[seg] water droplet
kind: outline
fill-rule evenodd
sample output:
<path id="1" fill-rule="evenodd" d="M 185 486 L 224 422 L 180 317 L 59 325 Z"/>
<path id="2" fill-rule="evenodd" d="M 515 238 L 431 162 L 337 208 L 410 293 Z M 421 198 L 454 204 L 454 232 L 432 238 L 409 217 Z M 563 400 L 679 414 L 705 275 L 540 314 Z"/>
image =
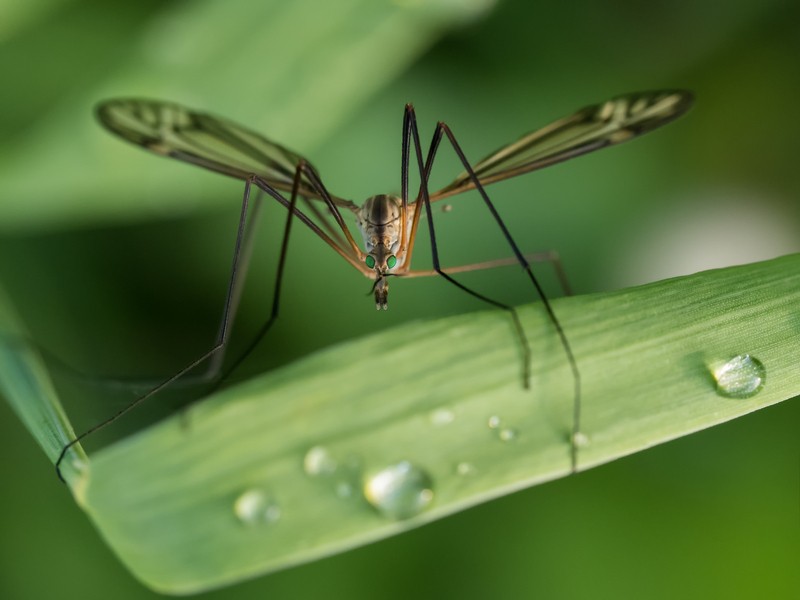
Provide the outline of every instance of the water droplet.
<path id="1" fill-rule="evenodd" d="M 507 442 L 515 440 L 517 438 L 518 434 L 517 430 L 507 427 L 502 427 L 502 422 L 499 416 L 494 415 L 488 418 L 487 424 L 490 429 L 495 430 L 497 438 L 502 441 Z"/>
<path id="2" fill-rule="evenodd" d="M 234 513 L 241 522 L 247 525 L 267 524 L 276 522 L 281 518 L 281 511 L 280 507 L 271 496 L 262 491 L 253 489 L 244 492 L 238 497 L 234 503 Z"/>
<path id="3" fill-rule="evenodd" d="M 341 498 L 348 498 L 352 496 L 353 492 L 353 486 L 349 482 L 341 481 L 336 486 L 336 494 Z"/>
<path id="4" fill-rule="evenodd" d="M 579 431 L 573 434 L 572 438 L 574 446 L 579 448 L 588 446 L 590 442 L 589 437 L 584 433 Z"/>
<path id="5" fill-rule="evenodd" d="M 717 383 L 717 393 L 725 397 L 742 399 L 751 397 L 758 393 L 764 386 L 766 378 L 766 369 L 760 361 L 751 355 L 743 354 L 735 357 L 722 364 L 713 366 L 712 373 Z"/>
<path id="6" fill-rule="evenodd" d="M 465 462 L 461 462 L 457 464 L 455 469 L 457 474 L 463 476 L 470 476 L 476 474 L 476 468 L 471 463 Z"/>
<path id="7" fill-rule="evenodd" d="M 314 446 L 307 451 L 304 457 L 303 466 L 307 475 L 314 476 L 329 475 L 336 471 L 338 465 L 336 461 L 325 447 L 321 446 Z"/>
<path id="8" fill-rule="evenodd" d="M 322 480 L 326 487 L 340 498 L 347 499 L 352 497 L 355 489 L 359 487 L 362 477 L 362 461 L 358 456 L 351 454 L 339 460 L 326 448 L 322 446 L 314 446 L 307 451 L 304 457 L 303 463 L 305 474 Z"/>
<path id="9" fill-rule="evenodd" d="M 273 501 L 264 509 L 264 517 L 267 522 L 275 522 L 279 520 L 281 516 L 281 510 L 279 506 Z"/>
<path id="10" fill-rule="evenodd" d="M 440 408 L 435 410 L 431 413 L 429 417 L 432 424 L 436 426 L 442 426 L 447 425 L 451 423 L 455 420 L 455 415 L 452 410 L 445 408 Z"/>
<path id="11" fill-rule="evenodd" d="M 498 431 L 498 437 L 501 441 L 508 442 L 515 440 L 517 437 L 518 433 L 516 430 L 509 428 L 503 428 Z"/>
<path id="12" fill-rule="evenodd" d="M 423 470 L 407 461 L 403 461 L 378 471 L 364 481 L 363 492 L 365 499 L 382 514 L 387 517 L 394 519 L 404 519 L 412 517 L 420 513 L 428 507 L 433 500 L 434 495 L 431 477 Z"/>

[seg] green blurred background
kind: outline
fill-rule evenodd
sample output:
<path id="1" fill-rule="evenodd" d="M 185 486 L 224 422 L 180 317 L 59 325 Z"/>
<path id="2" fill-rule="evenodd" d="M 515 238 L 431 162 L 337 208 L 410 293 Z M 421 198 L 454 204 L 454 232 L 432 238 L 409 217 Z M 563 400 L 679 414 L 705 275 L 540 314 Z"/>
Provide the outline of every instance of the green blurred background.
<path id="1" fill-rule="evenodd" d="M 70 416 L 79 431 L 128 402 L 135 392 L 123 383 L 166 375 L 206 347 L 216 332 L 241 194 L 240 183 L 128 147 L 100 130 L 90 113 L 97 100 L 120 94 L 176 100 L 238 120 L 311 158 L 333 193 L 356 200 L 398 190 L 402 106 L 411 100 L 416 106 L 424 140 L 438 119 L 448 121 L 471 160 L 577 108 L 629 91 L 674 87 L 695 90 L 698 104 L 687 117 L 643 139 L 489 189 L 524 251 L 558 249 L 577 293 L 590 293 L 720 266 L 749 262 L 800 250 L 797 100 L 800 96 L 800 4 L 787 0 L 676 3 L 579 1 L 551 7 L 519 1 L 409 0 L 170 2 L 107 3 L 94 0 L 1 1 L 0 6 L 0 276 L 33 336 L 48 352 Z M 211 598 L 383 597 L 799 598 L 797 557 L 800 552 L 800 405 L 793 401 L 591 471 L 506 497 L 412 532 L 351 552 L 207 595 Z M 16 416 L 2 403 L 1 598 L 144 598 L 155 596 L 135 581 L 110 553 Z M 263 371 L 335 342 L 404 323 L 483 308 L 439 280 L 394 281 L 389 312 L 375 314 L 367 281 L 300 227 L 294 229 L 281 315 L 269 346 L 252 358 L 238 376 Z M 444 264 L 461 264 L 510 254 L 474 196 L 453 199 L 453 212 L 436 214 Z M 241 346 L 268 310 L 282 211 L 268 204 L 233 342 Z M 514 271 L 473 274 L 467 281 L 517 304 L 533 300 L 530 290 Z M 87 445 L 92 448 L 173 410 L 193 392 L 183 388 Z M 433 174 L 434 187 L 446 184 L 459 170 L 452 158 L 443 157 Z M 558 293 L 548 269 L 539 268 L 547 288 Z"/>

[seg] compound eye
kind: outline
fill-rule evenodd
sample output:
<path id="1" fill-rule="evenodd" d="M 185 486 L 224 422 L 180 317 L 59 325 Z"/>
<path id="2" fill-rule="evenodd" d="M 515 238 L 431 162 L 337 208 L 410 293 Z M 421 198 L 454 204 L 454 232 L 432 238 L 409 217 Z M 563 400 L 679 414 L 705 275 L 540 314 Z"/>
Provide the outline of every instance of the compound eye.
<path id="1" fill-rule="evenodd" d="M 368 268 L 373 269 L 375 266 L 375 259 L 372 255 L 367 255 L 365 259 L 365 264 L 366 264 Z"/>
<path id="2" fill-rule="evenodd" d="M 386 264 L 387 262 L 387 266 L 389 269 L 393 269 L 396 265 L 397 263 L 397 259 L 395 255 L 390 255 L 387 259 Z"/>

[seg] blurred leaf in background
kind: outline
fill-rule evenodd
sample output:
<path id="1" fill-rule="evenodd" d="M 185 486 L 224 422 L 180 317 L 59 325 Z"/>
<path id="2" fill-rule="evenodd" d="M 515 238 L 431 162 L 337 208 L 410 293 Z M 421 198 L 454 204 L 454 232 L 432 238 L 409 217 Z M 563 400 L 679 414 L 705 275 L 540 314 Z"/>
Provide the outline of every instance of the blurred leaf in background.
<path id="1" fill-rule="evenodd" d="M 332 192 L 354 200 L 399 189 L 400 128 L 403 103 L 415 102 L 424 141 L 438 119 L 449 123 L 471 160 L 581 106 L 635 90 L 679 87 L 695 90 L 698 102 L 689 117 L 642 140 L 493 187 L 491 195 L 524 250 L 558 249 L 579 294 L 748 261 L 800 250 L 795 98 L 800 97 L 800 5 L 787 0 L 652 4 L 627 0 L 546 5 L 524 2 L 454 1 L 140 2 L 123 4 L 73 0 L 0 1 L 0 195 L 0 277 L 38 342 L 78 372 L 98 378 L 91 391 L 105 402 L 85 402 L 86 380 L 75 386 L 67 410 L 78 427 L 110 414 L 131 396 L 106 384 L 120 378 L 151 378 L 168 373 L 206 347 L 216 332 L 238 212 L 240 183 L 140 152 L 106 135 L 93 120 L 92 107 L 102 98 L 129 95 L 179 101 L 247 124 L 314 161 Z M 224 598 L 337 596 L 432 597 L 793 597 L 800 591 L 795 558 L 800 547 L 797 507 L 798 405 L 792 402 L 567 480 L 516 494 L 391 540 L 211 595 Z M 3 407 L 4 478 L 0 596 L 27 599 L 79 593 L 82 598 L 153 597 L 123 570 L 73 503 L 21 424 Z M 480 308 L 438 280 L 395 283 L 391 311 L 375 315 L 366 281 L 302 229 L 295 228 L 279 324 L 268 347 L 249 362 L 249 372 L 261 371 L 338 341 L 405 322 Z M 446 265 L 507 256 L 502 238 L 489 229 L 478 201 L 465 195 L 437 220 Z M 268 309 L 281 211 L 268 206 L 233 344 L 257 327 Z M 504 290 L 506 302 L 530 301 L 525 281 L 506 271 L 476 274 L 475 285 Z M 456 161 L 443 157 L 433 174 L 434 186 L 453 179 Z"/>

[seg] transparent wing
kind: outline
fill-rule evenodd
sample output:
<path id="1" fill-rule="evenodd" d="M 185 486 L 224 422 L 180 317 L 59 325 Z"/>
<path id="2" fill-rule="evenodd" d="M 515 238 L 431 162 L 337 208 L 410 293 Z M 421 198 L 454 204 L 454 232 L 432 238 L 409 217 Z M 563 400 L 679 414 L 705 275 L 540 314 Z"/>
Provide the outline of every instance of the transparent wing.
<path id="1" fill-rule="evenodd" d="M 627 141 L 663 125 L 679 117 L 689 109 L 693 101 L 692 93 L 674 90 L 633 93 L 620 96 L 603 103 L 586 107 L 541 129 L 528 134 L 516 141 L 495 151 L 474 165 L 473 169 L 483 186 L 538 169 L 612 145 Z M 473 183 L 465 171 L 455 179 L 451 184 L 431 195 L 431 202 L 474 188 Z"/>
<path id="2" fill-rule="evenodd" d="M 299 155 L 234 122 L 205 113 L 196 112 L 175 103 L 135 99 L 114 99 L 100 103 L 96 110 L 99 121 L 110 131 L 128 141 L 160 155 L 167 156 L 236 178 L 245 179 L 253 175 L 259 176 L 276 189 L 290 192 L 297 164 L 304 159 Z M 319 195 L 304 176 L 300 188 L 300 196 L 319 199 Z M 351 201 L 332 197 L 337 205 L 352 209 L 356 206 Z"/>

